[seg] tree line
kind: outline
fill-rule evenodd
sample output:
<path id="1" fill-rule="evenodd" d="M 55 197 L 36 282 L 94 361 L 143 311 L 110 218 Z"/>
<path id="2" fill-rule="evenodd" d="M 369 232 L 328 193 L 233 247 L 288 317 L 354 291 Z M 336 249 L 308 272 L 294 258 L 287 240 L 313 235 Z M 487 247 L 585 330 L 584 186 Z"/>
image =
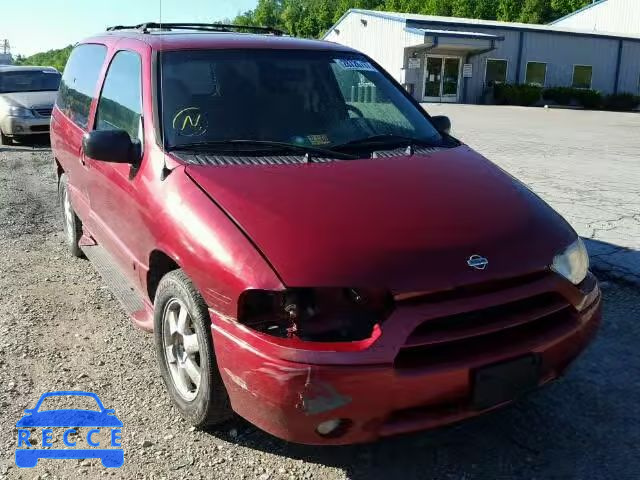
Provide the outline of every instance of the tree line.
<path id="1" fill-rule="evenodd" d="M 257 7 L 240 14 L 231 22 L 240 25 L 277 27 L 294 36 L 316 38 L 321 36 L 350 8 L 356 8 L 385 11 L 471 18 L 526 23 L 547 23 L 570 13 L 590 3 L 592 0 L 258 0 Z"/>
<path id="2" fill-rule="evenodd" d="M 74 46 L 70 45 L 60 49 L 54 49 L 32 55 L 27 57 L 19 55 L 14 59 L 14 63 L 17 65 L 51 66 L 62 72 L 65 66 L 69 56 Z"/>

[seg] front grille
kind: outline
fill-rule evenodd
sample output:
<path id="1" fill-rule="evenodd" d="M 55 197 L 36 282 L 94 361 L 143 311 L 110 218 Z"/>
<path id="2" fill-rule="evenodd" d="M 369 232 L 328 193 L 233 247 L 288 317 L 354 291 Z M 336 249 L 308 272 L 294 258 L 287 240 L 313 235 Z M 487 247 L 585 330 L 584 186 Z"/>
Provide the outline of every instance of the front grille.
<path id="1" fill-rule="evenodd" d="M 30 127 L 30 131 L 35 132 L 48 132 L 49 130 L 49 125 L 35 125 L 37 126 L 32 126 Z"/>
<path id="2" fill-rule="evenodd" d="M 39 116 L 44 117 L 50 117 L 52 114 L 52 108 L 50 107 L 48 108 L 37 108 L 33 109 Z"/>
<path id="3" fill-rule="evenodd" d="M 547 293 L 474 311 L 427 320 L 416 328 L 408 338 L 395 359 L 396 369 L 457 364 L 461 362 L 470 364 L 488 354 L 495 355 L 502 353 L 527 350 L 550 336 L 559 336 L 575 327 L 576 322 L 572 307 L 558 294 Z"/>

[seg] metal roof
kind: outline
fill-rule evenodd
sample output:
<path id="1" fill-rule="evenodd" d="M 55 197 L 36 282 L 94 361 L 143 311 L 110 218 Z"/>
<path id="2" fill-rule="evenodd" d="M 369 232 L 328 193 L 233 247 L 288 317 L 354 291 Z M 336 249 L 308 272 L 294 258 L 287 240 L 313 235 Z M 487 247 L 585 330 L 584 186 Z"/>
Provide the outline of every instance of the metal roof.
<path id="1" fill-rule="evenodd" d="M 413 27 L 419 27 L 435 23 L 461 27 L 473 27 L 495 29 L 508 29 L 546 33 L 554 33 L 578 36 L 586 36 L 607 38 L 640 40 L 640 33 L 631 35 L 612 32 L 599 32 L 571 29 L 560 26 L 497 21 L 456 17 L 449 17 L 417 14 L 409 13 L 377 11 L 360 9 L 349 9 L 329 30 L 329 32 L 339 24 L 345 17 L 351 13 L 357 13 L 365 15 L 389 19 L 402 22 Z"/>
<path id="2" fill-rule="evenodd" d="M 551 22 L 549 22 L 549 25 L 553 25 L 557 23 L 565 20 L 581 13 L 592 8 L 597 5 L 601 4 L 607 1 L 608 0 L 599 0 L 591 3 L 577 10 Z"/>
<path id="3" fill-rule="evenodd" d="M 486 33 L 452 30 L 446 30 L 426 28 L 414 28 L 408 27 L 404 29 L 414 33 L 425 34 L 428 36 L 442 36 L 447 37 L 470 38 L 476 39 L 497 40 L 504 40 L 504 37 L 499 35 L 494 35 Z"/>

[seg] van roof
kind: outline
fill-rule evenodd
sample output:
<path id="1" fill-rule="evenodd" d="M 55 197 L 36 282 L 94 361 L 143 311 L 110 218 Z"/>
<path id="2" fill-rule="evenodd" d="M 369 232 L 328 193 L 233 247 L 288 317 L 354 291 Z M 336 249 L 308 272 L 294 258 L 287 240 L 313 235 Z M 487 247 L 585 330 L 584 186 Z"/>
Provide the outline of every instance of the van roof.
<path id="1" fill-rule="evenodd" d="M 79 43 L 99 43 L 112 44 L 123 38 L 138 40 L 149 45 L 154 50 L 160 51 L 198 49 L 280 49 L 303 50 L 329 50 L 353 52 L 351 48 L 332 42 L 266 34 L 219 32 L 187 32 L 159 31 L 143 32 L 136 30 L 115 30 L 86 39 Z"/>

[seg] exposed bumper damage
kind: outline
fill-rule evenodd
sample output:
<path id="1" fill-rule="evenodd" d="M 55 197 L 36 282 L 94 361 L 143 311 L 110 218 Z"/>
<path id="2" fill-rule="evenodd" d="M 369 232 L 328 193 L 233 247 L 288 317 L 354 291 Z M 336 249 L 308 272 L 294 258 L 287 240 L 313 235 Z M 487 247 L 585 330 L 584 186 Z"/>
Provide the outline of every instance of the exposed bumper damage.
<path id="1" fill-rule="evenodd" d="M 372 441 L 381 437 L 436 427 L 469 418 L 509 402 L 504 402 L 483 410 L 474 409 L 472 404 L 473 374 L 477 368 L 533 353 L 540 359 L 539 385 L 545 384 L 561 375 L 570 363 L 587 345 L 597 329 L 601 318 L 600 296 L 594 278 L 588 291 L 580 291 L 553 276 L 499 293 L 501 301 L 553 291 L 567 301 L 565 319 L 557 311 L 549 321 L 558 323 L 537 331 L 526 330 L 526 337 L 513 336 L 513 341 L 501 341 L 499 347 L 475 351 L 465 345 L 465 353 L 447 356 L 448 347 L 436 356 L 430 345 L 416 361 L 399 361 L 417 327 L 425 323 L 433 304 L 398 308 L 383 326 L 381 335 L 374 344 L 359 352 L 333 352 L 293 349 L 271 343 L 268 339 L 227 318 L 212 313 L 212 330 L 218 362 L 234 411 L 262 429 L 280 438 L 304 444 L 345 444 Z M 491 295 L 483 295 L 465 302 L 457 299 L 450 308 L 483 308 L 484 303 L 493 301 Z M 340 419 L 344 428 L 335 430 L 335 435 L 322 435 L 317 431 L 320 423 Z M 450 304 L 444 303 L 437 307 L 440 316 Z M 477 343 L 480 337 L 464 340 Z"/>

